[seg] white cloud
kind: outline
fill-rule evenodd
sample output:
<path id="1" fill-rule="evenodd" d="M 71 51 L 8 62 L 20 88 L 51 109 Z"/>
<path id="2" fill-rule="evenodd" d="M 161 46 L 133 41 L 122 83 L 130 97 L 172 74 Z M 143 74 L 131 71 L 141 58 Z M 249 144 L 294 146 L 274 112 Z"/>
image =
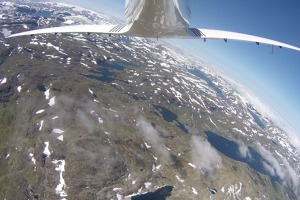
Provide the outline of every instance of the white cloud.
<path id="1" fill-rule="evenodd" d="M 156 156 L 158 156 L 161 162 L 168 163 L 172 162 L 172 160 L 169 152 L 165 147 L 163 141 L 163 140 L 160 136 L 159 132 L 153 127 L 151 123 L 146 120 L 145 118 L 141 117 L 140 117 L 137 122 L 140 129 L 140 131 L 142 134 L 147 143 L 149 143 Z"/>
<path id="2" fill-rule="evenodd" d="M 258 149 L 261 155 L 267 162 L 263 161 L 263 165 L 266 170 L 273 176 L 278 176 L 283 181 L 285 185 L 289 186 L 294 192 L 296 194 L 298 194 L 297 189 L 298 191 L 299 183 L 299 177 L 291 166 L 287 159 L 283 157 L 280 157 L 283 163 L 280 165 L 277 159 L 267 150 L 260 144 L 257 144 Z"/>
<path id="3" fill-rule="evenodd" d="M 222 161 L 221 157 L 218 153 L 211 145 L 208 141 L 203 141 L 198 138 L 199 137 L 193 136 L 192 135 L 191 144 L 192 161 L 196 166 L 196 167 L 206 172 L 210 175 L 214 175 L 213 174 L 217 168 L 218 167 L 222 167 Z"/>
<path id="4" fill-rule="evenodd" d="M 235 142 L 238 144 L 239 148 L 239 152 L 241 157 L 243 158 L 247 158 L 247 157 L 251 159 L 252 157 L 249 150 L 248 146 L 247 146 L 241 141 L 239 140 Z"/>
<path id="5" fill-rule="evenodd" d="M 91 117 L 89 113 L 83 110 L 78 109 L 76 112 L 76 118 L 77 122 L 87 129 L 89 133 L 92 133 L 93 132 L 95 127 L 96 127 L 95 122 Z"/>
<path id="6" fill-rule="evenodd" d="M 268 175 L 275 176 L 277 175 L 273 166 L 272 166 L 266 162 L 264 161 L 262 161 L 263 166 L 265 170 L 270 174 Z"/>
<path id="7" fill-rule="evenodd" d="M 263 158 L 268 162 L 265 162 L 264 160 L 263 165 L 268 172 L 272 175 L 274 176 L 275 175 L 281 178 L 281 180 L 284 180 L 284 173 L 277 159 L 266 149 L 261 144 L 257 144 L 258 150 Z"/>
<path id="8" fill-rule="evenodd" d="M 293 189 L 295 193 L 296 194 L 297 194 L 297 190 L 299 185 L 299 177 L 295 172 L 289 163 L 286 158 L 282 157 L 281 158 L 281 159 L 287 171 L 287 176 L 286 180 L 287 184 L 292 183 L 290 184 Z"/>

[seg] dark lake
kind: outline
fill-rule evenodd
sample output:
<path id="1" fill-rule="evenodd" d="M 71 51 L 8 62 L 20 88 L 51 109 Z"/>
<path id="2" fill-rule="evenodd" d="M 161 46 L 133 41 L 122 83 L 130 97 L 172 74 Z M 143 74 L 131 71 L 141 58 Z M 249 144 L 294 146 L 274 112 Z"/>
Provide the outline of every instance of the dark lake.
<path id="1" fill-rule="evenodd" d="M 82 76 L 89 78 L 101 81 L 101 82 L 110 83 L 116 80 L 116 78 L 118 71 L 124 71 L 126 67 L 124 66 L 136 66 L 133 64 L 122 62 L 119 63 L 115 62 L 110 62 L 105 60 L 99 59 L 96 61 L 98 66 L 102 66 L 96 69 L 90 70 L 88 71 L 92 74 L 86 74 Z"/>
<path id="2" fill-rule="evenodd" d="M 144 194 L 138 195 L 131 197 L 132 200 L 166 200 L 167 197 L 171 196 L 171 193 L 174 187 L 172 186 L 165 186 L 163 187 L 158 189 L 154 192 L 149 192 Z"/>
<path id="3" fill-rule="evenodd" d="M 257 115 L 252 111 L 249 109 L 248 110 L 254 119 L 255 123 L 260 127 L 263 129 L 265 129 L 265 125 L 264 124 L 258 115 Z"/>
<path id="4" fill-rule="evenodd" d="M 47 90 L 45 86 L 41 84 L 37 85 L 37 87 L 39 91 L 44 92 Z"/>
<path id="5" fill-rule="evenodd" d="M 33 12 L 32 16 L 37 17 L 41 17 L 50 18 L 52 13 L 49 11 L 38 11 L 34 13 Z"/>
<path id="6" fill-rule="evenodd" d="M 226 98 L 221 89 L 213 83 L 211 79 L 206 76 L 207 75 L 200 70 L 198 69 L 191 69 L 187 71 L 191 73 L 192 74 L 193 74 L 198 77 L 206 81 L 210 87 L 212 87 L 216 92 L 222 99 L 226 99 Z"/>
<path id="7" fill-rule="evenodd" d="M 168 122 L 172 122 L 175 121 L 176 123 L 176 125 L 179 129 L 188 134 L 189 133 L 187 128 L 186 128 L 184 124 L 183 124 L 178 120 L 178 116 L 174 113 L 168 109 L 164 107 L 157 105 L 153 105 L 154 108 L 160 113 L 164 120 Z"/>
<path id="8" fill-rule="evenodd" d="M 97 80 L 102 82 L 109 83 L 113 82 L 115 79 L 116 73 L 113 72 L 106 68 L 98 68 L 94 70 L 90 70 L 88 71 L 92 74 L 82 75 L 88 78 Z"/>
<path id="9" fill-rule="evenodd" d="M 99 59 L 96 61 L 98 63 L 96 64 L 105 68 L 113 69 L 118 71 L 122 71 L 125 70 L 125 67 L 124 67 L 127 63 L 127 65 L 130 63 L 118 62 L 109 62 L 105 60 Z"/>
<path id="10" fill-rule="evenodd" d="M 266 170 L 265 169 L 263 165 L 263 161 L 269 164 L 271 164 L 263 158 L 254 148 L 250 147 L 248 147 L 251 158 L 247 157 L 245 158 L 240 155 L 239 150 L 239 145 L 235 142 L 227 139 L 211 131 L 206 131 L 207 138 L 211 145 L 220 152 L 226 156 L 234 160 L 246 163 L 249 166 L 253 169 L 262 174 L 268 175 L 272 180 L 280 182 L 280 178 L 277 176 L 273 176 Z"/>
<path id="11" fill-rule="evenodd" d="M 18 8 L 17 6 L 17 12 L 26 13 L 32 15 L 34 17 L 41 17 L 50 18 L 52 14 L 52 12 L 43 10 L 41 11 L 37 11 L 36 9 L 24 6 L 23 8 L 23 6 L 19 6 Z"/>

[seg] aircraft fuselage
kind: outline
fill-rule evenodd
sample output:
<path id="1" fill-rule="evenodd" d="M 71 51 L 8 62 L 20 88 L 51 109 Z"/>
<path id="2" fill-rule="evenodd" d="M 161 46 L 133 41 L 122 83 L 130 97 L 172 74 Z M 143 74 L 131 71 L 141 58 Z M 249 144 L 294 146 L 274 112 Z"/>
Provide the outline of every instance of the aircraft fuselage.
<path id="1" fill-rule="evenodd" d="M 177 37 L 186 36 L 186 33 L 189 27 L 190 11 L 189 4 L 189 0 L 126 0 L 125 9 L 125 16 L 127 25 L 131 26 L 131 32 L 139 36 L 146 37 L 167 37 L 176 35 Z"/>

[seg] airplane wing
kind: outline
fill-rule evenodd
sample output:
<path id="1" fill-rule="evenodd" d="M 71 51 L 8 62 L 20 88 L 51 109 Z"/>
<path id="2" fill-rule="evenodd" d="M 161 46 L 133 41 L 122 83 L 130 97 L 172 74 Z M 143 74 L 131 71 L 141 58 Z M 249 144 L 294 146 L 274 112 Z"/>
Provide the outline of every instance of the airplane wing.
<path id="1" fill-rule="evenodd" d="M 236 40 L 241 41 L 252 42 L 258 44 L 266 44 L 274 46 L 277 46 L 281 48 L 287 48 L 292 49 L 300 52 L 300 48 L 284 43 L 277 41 L 265 38 L 255 36 L 251 35 L 233 32 L 217 30 L 209 29 L 189 28 L 188 32 L 191 37 L 192 35 L 192 38 L 197 38 L 206 40 L 207 39 L 221 39 L 227 42 L 227 40 Z"/>
<path id="2" fill-rule="evenodd" d="M 123 34 L 127 32 L 129 28 L 125 25 L 75 25 L 71 26 L 56 27 L 33 30 L 14 34 L 10 34 L 9 30 L 4 29 L 3 32 L 6 38 L 21 36 L 33 35 L 42 34 L 55 33 L 53 34 L 62 33 L 88 33 L 109 34 Z"/>
<path id="3" fill-rule="evenodd" d="M 28 31 L 14 34 L 11 34 L 7 29 L 3 29 L 2 33 L 3 33 L 6 38 L 21 36 L 42 34 L 55 33 L 53 34 L 62 33 L 87 33 L 110 34 L 114 34 L 119 35 L 123 34 L 128 35 L 132 35 L 128 31 L 130 30 L 131 26 L 121 25 L 75 25 L 71 26 L 67 26 L 48 28 L 41 29 Z M 182 37 L 184 38 L 205 39 L 203 40 L 212 39 L 221 39 L 226 41 L 231 40 L 236 40 L 240 41 L 253 42 L 257 44 L 264 44 L 292 49 L 300 52 L 300 48 L 284 43 L 277 41 L 265 38 L 255 36 L 251 35 L 233 32 L 217 30 L 209 29 L 189 28 L 187 32 L 189 34 Z"/>

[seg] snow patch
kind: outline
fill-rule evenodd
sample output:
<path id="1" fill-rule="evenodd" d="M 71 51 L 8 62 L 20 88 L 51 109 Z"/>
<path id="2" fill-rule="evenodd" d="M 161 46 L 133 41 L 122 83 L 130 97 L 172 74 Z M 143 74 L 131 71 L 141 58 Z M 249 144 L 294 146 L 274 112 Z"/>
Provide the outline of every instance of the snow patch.
<path id="1" fill-rule="evenodd" d="M 18 92 L 21 92 L 22 88 L 23 87 L 19 86 L 17 88 Z"/>
<path id="2" fill-rule="evenodd" d="M 196 165 L 192 164 L 193 163 L 188 163 L 188 165 L 195 169 L 196 169 Z"/>
<path id="3" fill-rule="evenodd" d="M 55 96 L 51 98 L 48 104 L 50 105 L 48 106 L 52 106 L 51 107 L 55 105 Z"/>
<path id="4" fill-rule="evenodd" d="M 49 142 L 44 142 L 45 146 L 46 145 L 44 150 L 43 153 L 44 154 L 45 154 L 48 158 L 51 154 L 49 150 Z"/>
<path id="5" fill-rule="evenodd" d="M 209 116 L 209 118 L 210 122 L 214 125 L 217 126 L 212 120 Z"/>
<path id="6" fill-rule="evenodd" d="M 154 163 L 152 166 L 152 172 L 156 173 L 154 172 L 156 172 L 156 168 Z"/>
<path id="7" fill-rule="evenodd" d="M 54 169 L 59 172 L 60 177 L 60 181 L 55 190 L 56 194 L 57 194 L 61 197 L 65 197 L 68 196 L 65 190 L 66 189 L 66 185 L 63 177 L 63 173 L 65 170 L 65 160 L 53 160 L 52 163 L 54 163 L 56 168 Z"/>
<path id="8" fill-rule="evenodd" d="M 38 111 L 37 110 L 36 114 L 40 114 L 44 112 L 46 110 L 43 109 Z"/>
<path id="9" fill-rule="evenodd" d="M 241 182 L 230 186 L 229 186 L 228 190 L 226 194 L 226 197 L 232 199 L 239 199 L 241 198 L 242 186 L 243 186 Z"/>
<path id="10" fill-rule="evenodd" d="M 221 189 L 221 190 L 224 194 L 225 191 L 225 189 L 224 185 Z"/>
<path id="11" fill-rule="evenodd" d="M 178 83 L 180 83 L 180 81 L 175 77 L 173 77 L 174 81 Z"/>
<path id="12" fill-rule="evenodd" d="M 7 79 L 5 78 L 3 78 L 0 83 L 0 85 L 1 85 L 7 82 Z"/>
<path id="13" fill-rule="evenodd" d="M 122 200 L 123 198 L 123 196 L 119 194 L 115 195 L 117 196 L 117 200 Z"/>
<path id="14" fill-rule="evenodd" d="M 145 182 L 147 183 L 144 183 L 146 189 L 150 189 L 149 188 L 151 185 L 151 183 L 149 182 Z"/>
<path id="15" fill-rule="evenodd" d="M 34 157 L 33 153 L 30 153 L 29 155 L 33 164 L 34 164 L 34 171 L 36 171 L 36 159 Z"/>
<path id="16" fill-rule="evenodd" d="M 198 193 L 194 187 L 192 187 L 192 192 L 197 195 Z"/>
<path id="17" fill-rule="evenodd" d="M 167 64 L 165 63 L 161 63 L 159 64 L 163 67 L 166 67 L 168 68 L 171 67 Z"/>
<path id="18" fill-rule="evenodd" d="M 113 191 L 121 191 L 123 189 L 121 188 L 114 188 Z"/>
<path id="19" fill-rule="evenodd" d="M 41 131 L 43 126 L 44 120 L 41 120 L 40 124 L 39 131 Z"/>
<path id="20" fill-rule="evenodd" d="M 76 23 L 74 21 L 69 19 L 70 20 L 68 20 L 64 22 L 63 23 L 67 25 L 70 25 Z"/>
<path id="21" fill-rule="evenodd" d="M 45 93 L 44 91 L 45 97 L 48 101 L 50 94 L 50 89 L 46 90 Z"/>
<path id="22" fill-rule="evenodd" d="M 61 134 L 65 132 L 66 131 L 64 131 L 60 129 L 53 129 L 52 133 L 53 132 L 54 133 Z"/>
<path id="23" fill-rule="evenodd" d="M 170 151 L 172 150 L 164 145 L 165 146 L 163 147 L 169 151 Z"/>
<path id="24" fill-rule="evenodd" d="M 99 123 L 102 124 L 103 123 L 103 119 L 101 117 L 97 117 Z"/>
<path id="25" fill-rule="evenodd" d="M 179 179 L 181 178 L 177 175 L 174 177 L 178 178 L 176 179 L 182 183 L 185 181 L 183 179 Z"/>
<path id="26" fill-rule="evenodd" d="M 159 159 L 153 155 L 154 160 L 157 161 Z"/>
<path id="27" fill-rule="evenodd" d="M 56 138 L 59 139 L 57 140 L 63 141 L 63 135 L 60 136 Z"/>
<path id="28" fill-rule="evenodd" d="M 144 143 L 147 149 L 148 147 L 148 149 L 152 147 L 145 142 Z"/>
<path id="29" fill-rule="evenodd" d="M 247 136 L 247 134 L 246 134 L 242 131 L 236 128 L 231 129 L 245 136 Z"/>

